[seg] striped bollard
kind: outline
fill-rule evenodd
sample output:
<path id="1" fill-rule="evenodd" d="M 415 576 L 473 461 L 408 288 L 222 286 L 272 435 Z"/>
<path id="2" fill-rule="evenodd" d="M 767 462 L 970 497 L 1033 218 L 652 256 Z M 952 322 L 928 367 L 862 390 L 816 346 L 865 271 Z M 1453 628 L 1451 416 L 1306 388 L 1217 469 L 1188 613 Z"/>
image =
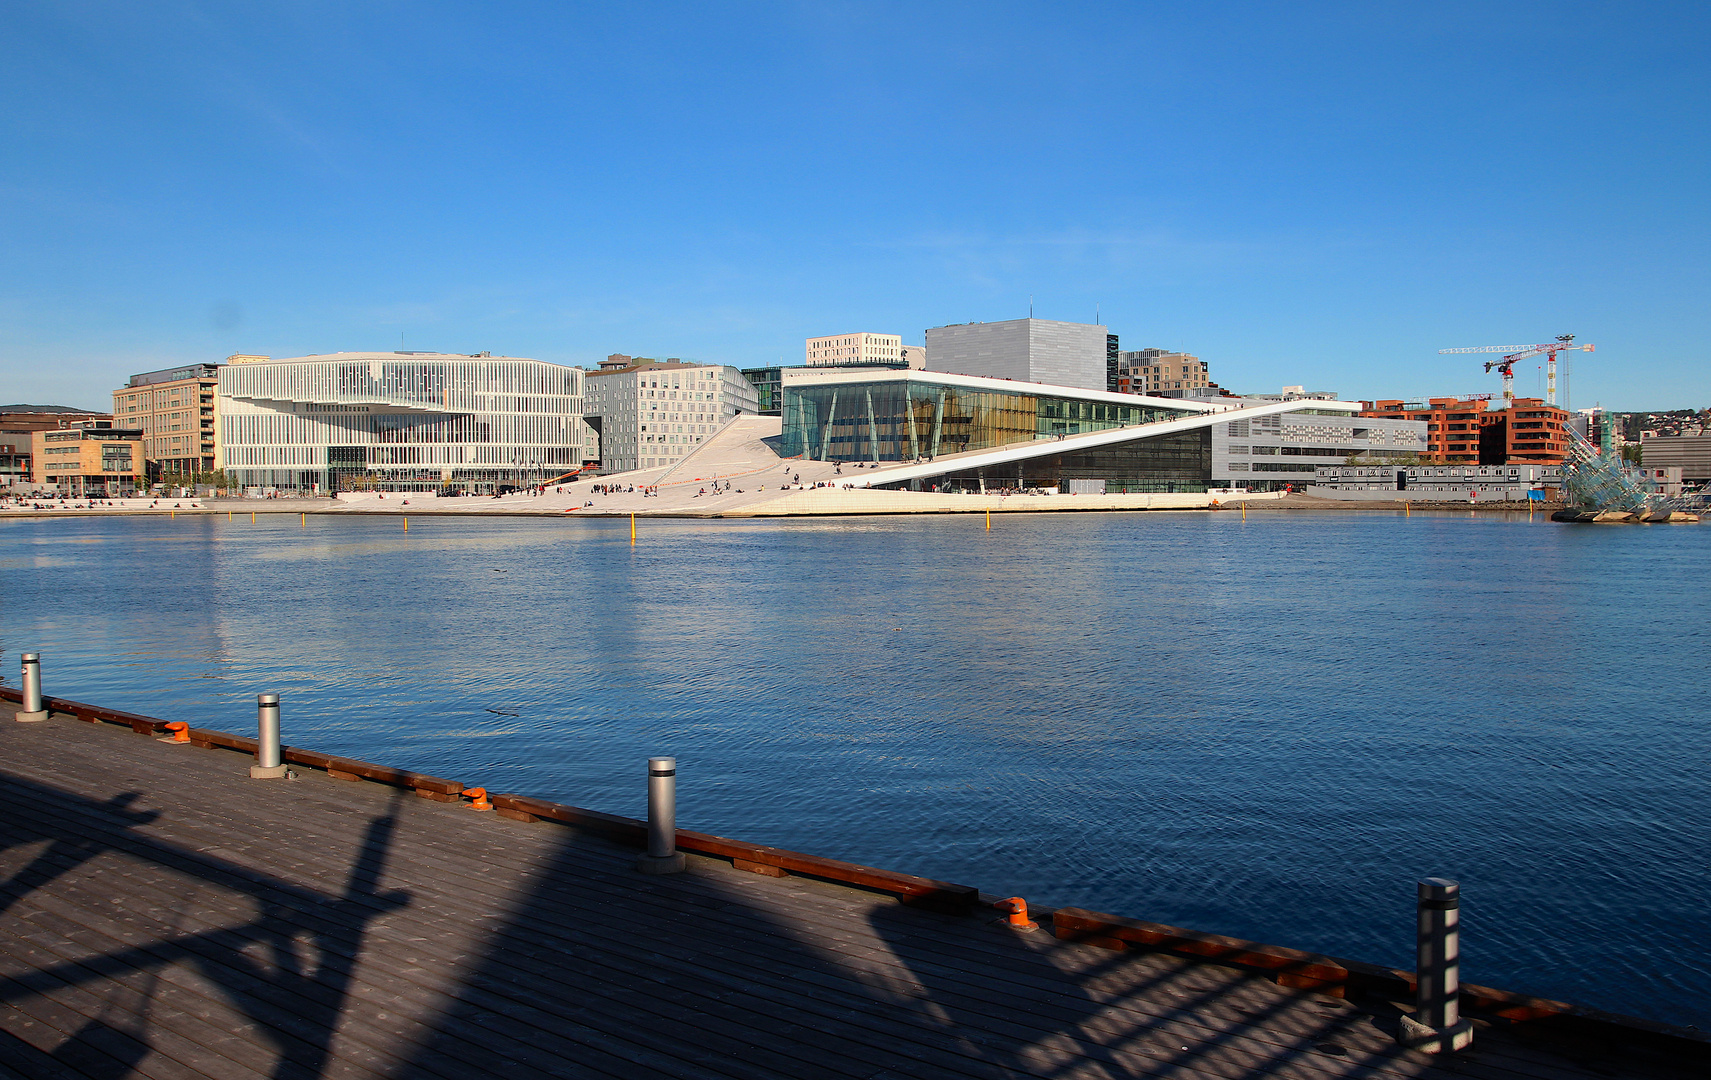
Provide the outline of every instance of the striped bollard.
<path id="1" fill-rule="evenodd" d="M 1401 1016 L 1398 1040 L 1401 1045 L 1428 1053 L 1443 1053 L 1464 1049 L 1472 1043 L 1472 1022 L 1459 1017 L 1459 883 L 1445 878 L 1426 878 L 1417 883 L 1417 981 L 1415 1016 Z"/>

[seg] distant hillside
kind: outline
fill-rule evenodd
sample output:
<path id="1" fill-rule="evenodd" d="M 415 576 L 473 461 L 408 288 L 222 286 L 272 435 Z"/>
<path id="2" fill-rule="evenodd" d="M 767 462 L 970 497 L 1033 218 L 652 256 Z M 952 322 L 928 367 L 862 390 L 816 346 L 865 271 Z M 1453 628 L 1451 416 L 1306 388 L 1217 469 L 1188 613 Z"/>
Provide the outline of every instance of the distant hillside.
<path id="1" fill-rule="evenodd" d="M 66 406 L 56 405 L 10 404 L 0 406 L 0 414 L 15 413 L 66 413 L 86 415 L 103 415 L 90 410 Z"/>

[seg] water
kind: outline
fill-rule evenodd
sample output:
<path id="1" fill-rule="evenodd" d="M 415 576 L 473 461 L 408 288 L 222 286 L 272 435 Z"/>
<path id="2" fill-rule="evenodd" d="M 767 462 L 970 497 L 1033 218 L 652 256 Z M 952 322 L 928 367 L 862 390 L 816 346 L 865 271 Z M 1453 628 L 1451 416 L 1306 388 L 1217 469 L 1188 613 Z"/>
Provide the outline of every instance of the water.
<path id="1" fill-rule="evenodd" d="M 288 742 L 618 813 L 643 815 L 645 756 L 678 755 L 682 826 L 957 881 L 1047 904 L 1067 904 L 1411 968 L 1413 880 L 1438 873 L 1464 882 L 1464 980 L 1703 1027 L 1711 1020 L 1711 843 L 1705 690 L 1711 527 L 1579 527 L 1498 515 L 1228 513 L 1022 516 L 942 518 L 643 523 L 634 548 L 625 521 L 417 519 L 264 517 L 0 522 L 0 663 L 14 686 L 18 651 L 41 649 L 48 692 L 236 732 L 253 732 L 255 692 L 282 692 Z"/>

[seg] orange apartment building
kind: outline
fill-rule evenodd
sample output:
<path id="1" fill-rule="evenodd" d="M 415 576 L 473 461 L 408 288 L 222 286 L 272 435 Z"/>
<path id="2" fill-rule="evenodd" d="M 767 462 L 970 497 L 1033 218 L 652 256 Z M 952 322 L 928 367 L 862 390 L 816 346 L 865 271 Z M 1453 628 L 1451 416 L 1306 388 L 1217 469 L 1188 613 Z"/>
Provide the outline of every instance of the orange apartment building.
<path id="1" fill-rule="evenodd" d="M 1542 399 L 1516 398 L 1510 408 L 1489 413 L 1482 418 L 1482 463 L 1499 464 L 1533 463 L 1561 464 L 1568 455 L 1570 438 L 1568 433 L 1569 413 L 1558 406 L 1546 404 Z"/>
<path id="2" fill-rule="evenodd" d="M 108 420 L 75 423 L 71 428 L 31 432 L 31 466 L 33 484 L 54 485 L 67 495 L 114 497 L 146 486 L 146 480 L 141 429 L 117 427 Z"/>
<path id="3" fill-rule="evenodd" d="M 1479 464 L 1482 420 L 1487 403 L 1479 399 L 1434 398 L 1424 403 L 1395 400 L 1382 400 L 1361 403 L 1366 407 L 1358 414 L 1365 417 L 1416 420 L 1428 423 L 1427 450 L 1421 457 L 1435 462 Z"/>
<path id="4" fill-rule="evenodd" d="M 1484 399 L 1433 398 L 1424 403 L 1387 400 L 1364 402 L 1360 416 L 1424 421 L 1428 424 L 1427 449 L 1422 458 L 1449 464 L 1504 465 L 1514 463 L 1559 464 L 1568 455 L 1567 411 L 1538 399 L 1517 398 L 1509 409 L 1489 410 Z"/>

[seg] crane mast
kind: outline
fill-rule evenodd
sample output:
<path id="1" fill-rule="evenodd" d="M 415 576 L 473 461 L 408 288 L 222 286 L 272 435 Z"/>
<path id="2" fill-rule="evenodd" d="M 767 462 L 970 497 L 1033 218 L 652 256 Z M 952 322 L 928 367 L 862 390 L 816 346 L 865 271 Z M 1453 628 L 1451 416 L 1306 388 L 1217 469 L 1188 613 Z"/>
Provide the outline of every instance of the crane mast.
<path id="1" fill-rule="evenodd" d="M 1547 404 L 1556 405 L 1557 356 L 1559 352 L 1594 351 L 1596 347 L 1592 343 L 1574 344 L 1574 334 L 1558 335 L 1555 342 L 1531 345 L 1489 346 L 1441 349 L 1439 354 L 1506 353 L 1500 360 L 1488 361 L 1483 365 L 1487 373 L 1497 367 L 1502 377 L 1505 408 L 1513 406 L 1513 365 L 1518 361 L 1542 355 L 1547 355 Z"/>

